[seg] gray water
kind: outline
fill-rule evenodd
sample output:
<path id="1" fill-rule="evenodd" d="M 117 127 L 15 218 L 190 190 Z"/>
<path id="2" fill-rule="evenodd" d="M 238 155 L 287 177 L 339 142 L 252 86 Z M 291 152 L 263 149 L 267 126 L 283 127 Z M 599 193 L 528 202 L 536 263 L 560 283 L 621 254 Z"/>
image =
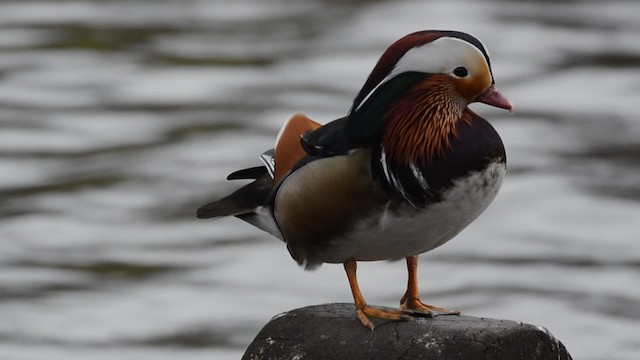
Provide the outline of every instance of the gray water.
<path id="1" fill-rule="evenodd" d="M 498 87 L 517 105 L 513 116 L 481 104 L 473 109 L 492 121 L 503 138 L 509 158 L 509 172 L 501 193 L 487 212 L 449 244 L 421 257 L 421 285 L 424 300 L 472 315 L 517 320 L 545 326 L 565 344 L 576 359 L 639 359 L 640 355 L 640 27 L 640 1 L 324 1 L 288 2 L 283 0 L 181 1 L 13 1 L 0 4 L 0 359 L 237 359 L 264 323 L 281 311 L 319 303 L 352 301 L 341 266 L 327 265 L 312 273 L 299 269 L 281 242 L 235 219 L 204 221 L 194 219 L 194 208 L 239 186 L 223 178 L 239 167 L 258 165 L 256 155 L 270 147 L 281 123 L 293 112 L 302 111 L 322 123 L 344 115 L 378 56 L 392 41 L 409 32 L 430 28 L 457 29 L 475 34 L 488 46 Z M 403 262 L 361 263 L 361 286 L 369 303 L 394 306 L 404 291 L 406 273 Z"/>

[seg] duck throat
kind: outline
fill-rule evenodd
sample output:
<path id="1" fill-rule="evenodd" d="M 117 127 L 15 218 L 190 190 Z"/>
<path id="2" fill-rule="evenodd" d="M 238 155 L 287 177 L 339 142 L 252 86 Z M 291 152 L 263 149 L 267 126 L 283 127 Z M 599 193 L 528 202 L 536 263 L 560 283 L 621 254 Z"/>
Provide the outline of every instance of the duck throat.
<path id="1" fill-rule="evenodd" d="M 466 104 L 460 96 L 455 94 L 453 89 L 449 83 L 432 78 L 413 87 L 400 99 L 391 104 L 383 119 L 384 127 L 382 143 L 389 161 L 400 166 L 413 164 L 426 166 L 432 162 L 435 157 L 442 156 L 451 145 L 451 140 L 457 136 L 457 126 L 459 122 L 469 118 L 463 115 Z"/>

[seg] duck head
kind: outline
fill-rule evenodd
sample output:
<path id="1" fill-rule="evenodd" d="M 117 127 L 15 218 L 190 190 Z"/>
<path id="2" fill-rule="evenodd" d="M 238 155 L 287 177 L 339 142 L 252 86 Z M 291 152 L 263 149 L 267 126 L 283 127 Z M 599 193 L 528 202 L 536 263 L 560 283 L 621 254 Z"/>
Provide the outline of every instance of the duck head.
<path id="1" fill-rule="evenodd" d="M 456 124 L 464 119 L 470 103 L 479 102 L 511 111 L 513 107 L 512 103 L 496 89 L 488 53 L 483 44 L 476 38 L 464 32 L 428 30 L 410 34 L 393 43 L 383 54 L 355 99 L 349 113 L 346 130 L 350 141 L 359 146 L 369 146 L 381 141 L 398 161 L 427 161 L 447 145 L 449 137 L 455 133 Z"/>

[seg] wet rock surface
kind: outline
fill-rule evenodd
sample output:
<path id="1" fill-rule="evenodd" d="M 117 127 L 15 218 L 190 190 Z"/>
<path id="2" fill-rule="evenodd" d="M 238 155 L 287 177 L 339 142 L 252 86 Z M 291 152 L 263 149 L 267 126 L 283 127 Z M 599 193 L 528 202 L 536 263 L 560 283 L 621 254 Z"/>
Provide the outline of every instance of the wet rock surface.
<path id="1" fill-rule="evenodd" d="M 454 359 L 572 359 L 564 345 L 543 327 L 509 320 L 501 320 L 467 316 L 440 315 L 430 318 L 416 318 L 412 321 L 394 321 L 374 320 L 377 329 L 371 331 L 363 327 L 356 318 L 353 304 L 335 303 L 299 308 L 276 316 L 260 331 L 243 356 L 243 360 L 272 359 Z"/>

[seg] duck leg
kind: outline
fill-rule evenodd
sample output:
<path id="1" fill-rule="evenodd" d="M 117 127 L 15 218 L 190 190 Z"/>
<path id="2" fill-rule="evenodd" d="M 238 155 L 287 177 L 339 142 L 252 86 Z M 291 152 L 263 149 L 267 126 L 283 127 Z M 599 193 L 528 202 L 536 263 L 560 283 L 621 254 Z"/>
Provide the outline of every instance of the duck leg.
<path id="1" fill-rule="evenodd" d="M 437 312 L 450 315 L 459 315 L 461 311 L 452 310 L 423 303 L 419 298 L 418 279 L 417 275 L 418 263 L 418 255 L 414 256 L 410 256 L 406 257 L 408 273 L 408 285 L 405 293 L 400 302 L 400 309 L 406 313 L 428 316 L 432 316 L 433 312 Z"/>
<path id="2" fill-rule="evenodd" d="M 391 311 L 373 308 L 367 305 L 359 288 L 356 272 L 357 269 L 356 260 L 350 259 L 343 264 L 346 272 L 354 299 L 356 310 L 356 315 L 362 325 L 374 331 L 375 326 L 371 320 L 368 317 L 380 318 L 390 320 L 406 320 L 411 319 L 401 310 L 395 310 Z"/>

